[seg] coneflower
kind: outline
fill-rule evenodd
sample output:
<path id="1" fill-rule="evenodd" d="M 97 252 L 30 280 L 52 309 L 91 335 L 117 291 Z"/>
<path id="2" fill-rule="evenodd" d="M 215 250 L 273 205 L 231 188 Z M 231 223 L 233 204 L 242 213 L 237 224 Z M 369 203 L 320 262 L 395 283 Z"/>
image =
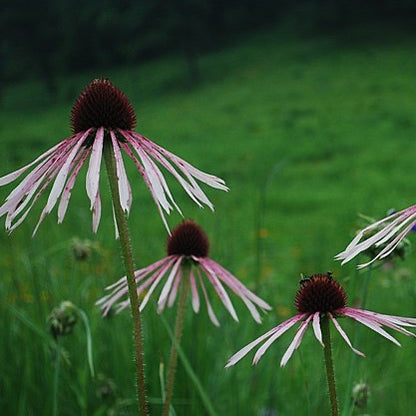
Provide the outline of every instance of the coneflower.
<path id="1" fill-rule="evenodd" d="M 4 204 L 0 207 L 0 216 L 6 215 L 6 229 L 11 231 L 21 224 L 35 203 L 53 181 L 49 196 L 34 232 L 45 217 L 58 204 L 58 224 L 63 221 L 75 182 L 83 166 L 89 158 L 86 180 L 86 188 L 93 214 L 93 232 L 97 231 L 101 215 L 101 202 L 99 186 L 102 155 L 106 145 L 111 148 L 115 161 L 120 203 L 125 213 L 129 213 L 132 201 L 132 195 L 122 156 L 122 151 L 133 161 L 146 184 L 155 202 L 166 227 L 168 228 L 163 212 L 170 213 L 173 208 L 180 210 L 176 204 L 158 164 L 175 177 L 194 202 L 200 206 L 205 204 L 213 210 L 213 206 L 196 181 L 196 179 L 214 188 L 227 190 L 223 180 L 201 171 L 135 131 L 136 117 L 134 110 L 125 94 L 116 87 L 107 79 L 95 79 L 83 90 L 72 108 L 71 123 L 73 134 L 41 155 L 31 163 L 18 170 L 0 178 L 0 186 L 10 183 L 18 178 L 31 167 L 30 172 L 8 196 Z"/>

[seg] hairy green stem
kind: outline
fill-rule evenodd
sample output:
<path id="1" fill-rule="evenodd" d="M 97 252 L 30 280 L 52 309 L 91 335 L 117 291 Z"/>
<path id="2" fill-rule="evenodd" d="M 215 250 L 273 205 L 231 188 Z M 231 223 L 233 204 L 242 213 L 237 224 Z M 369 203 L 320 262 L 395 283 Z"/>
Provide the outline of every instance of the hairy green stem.
<path id="1" fill-rule="evenodd" d="M 329 323 L 329 320 L 327 316 L 324 316 L 321 320 L 322 338 L 324 345 L 324 354 L 328 386 L 329 398 L 330 396 L 331 414 L 333 416 L 339 416 L 335 381 L 334 368 L 333 363 L 331 343 Z"/>
<path id="2" fill-rule="evenodd" d="M 190 272 L 191 265 L 184 264 L 182 271 L 182 279 L 180 285 L 180 294 L 175 327 L 174 340 L 177 342 L 172 342 L 169 365 L 168 366 L 166 388 L 166 395 L 163 410 L 163 416 L 169 416 L 170 407 L 173 393 L 178 352 L 175 344 L 180 345 L 183 329 L 184 314 L 190 282 L 188 276 Z"/>
<path id="3" fill-rule="evenodd" d="M 128 229 L 126 216 L 120 204 L 120 198 L 115 160 L 110 139 L 104 141 L 104 157 L 108 175 L 113 204 L 116 221 L 119 233 L 121 249 L 126 272 L 131 309 L 133 321 L 133 331 L 135 350 L 136 383 L 138 399 L 139 415 L 146 416 L 149 414 L 145 386 L 144 363 L 142 333 L 142 324 L 134 272 L 134 265 Z"/>

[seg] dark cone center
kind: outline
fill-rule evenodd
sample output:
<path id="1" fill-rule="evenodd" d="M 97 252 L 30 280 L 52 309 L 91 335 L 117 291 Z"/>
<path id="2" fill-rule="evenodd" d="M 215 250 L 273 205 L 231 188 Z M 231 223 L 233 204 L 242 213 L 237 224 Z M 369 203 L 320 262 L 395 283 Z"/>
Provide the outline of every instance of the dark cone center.
<path id="1" fill-rule="evenodd" d="M 191 220 L 186 220 L 176 227 L 169 238 L 167 244 L 167 249 L 168 255 L 180 255 L 201 257 L 205 257 L 208 255 L 209 247 L 209 242 L 207 236 L 200 226 Z"/>
<path id="2" fill-rule="evenodd" d="M 301 286 L 296 295 L 295 304 L 299 313 L 308 313 L 323 312 L 321 313 L 333 312 L 338 309 L 346 306 L 347 296 L 343 288 L 332 277 L 330 273 L 326 274 L 315 274 L 308 278 L 301 281 Z"/>
<path id="3" fill-rule="evenodd" d="M 114 129 L 133 130 L 136 124 L 136 118 L 134 110 L 126 95 L 108 80 L 103 78 L 94 80 L 83 90 L 75 102 L 71 112 L 71 125 L 74 133 L 88 130 L 90 128 L 96 128 L 103 127 L 109 129 Z"/>

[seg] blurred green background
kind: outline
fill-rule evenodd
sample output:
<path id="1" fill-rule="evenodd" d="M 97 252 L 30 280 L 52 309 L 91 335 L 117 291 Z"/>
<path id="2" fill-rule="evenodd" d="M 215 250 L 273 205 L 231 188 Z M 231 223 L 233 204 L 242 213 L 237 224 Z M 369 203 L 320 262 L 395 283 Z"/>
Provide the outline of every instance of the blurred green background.
<path id="1" fill-rule="evenodd" d="M 104 75 L 127 94 L 136 109 L 139 132 L 203 170 L 224 178 L 230 188 L 229 194 L 205 189 L 216 208 L 216 213 L 197 209 L 173 180 L 167 179 L 185 215 L 199 221 L 211 240 L 211 257 L 233 272 L 244 283 L 275 307 L 258 326 L 238 299 L 233 298 L 241 322 L 235 324 L 211 291 L 221 328 L 212 326 L 204 309 L 194 316 L 189 305 L 182 347 L 217 415 L 291 416 L 328 414 L 328 408 L 321 348 L 310 332 L 285 369 L 278 368 L 280 359 L 291 338 L 288 334 L 273 345 L 255 369 L 247 358 L 231 369 L 223 370 L 227 360 L 235 351 L 295 313 L 293 303 L 300 275 L 332 270 L 350 294 L 350 304 L 360 305 L 362 274 L 354 271 L 354 264 L 342 267 L 332 257 L 345 248 L 357 228 L 359 212 L 379 219 L 391 208 L 400 209 L 415 203 L 414 163 L 416 152 L 416 36 L 413 25 L 415 6 L 410 2 L 304 2 L 231 2 L 203 1 L 147 2 L 14 2 L 1 12 L 0 75 L 0 136 L 2 147 L 1 175 L 14 171 L 70 134 L 69 115 L 73 101 L 91 79 Z M 30 237 L 47 196 L 42 198 L 26 221 L 12 234 L 1 233 L 0 324 L 0 413 L 6 415 L 51 415 L 56 344 L 48 330 L 48 315 L 62 300 L 69 300 L 85 311 L 91 324 L 96 378 L 89 376 L 84 327 L 79 320 L 73 333 L 63 338 L 58 402 L 60 415 L 135 415 L 130 313 L 103 319 L 94 304 L 108 284 L 123 275 L 119 247 L 114 235 L 109 196 L 102 176 L 103 218 L 97 235 L 92 234 L 84 171 L 77 182 L 63 225 L 56 225 L 56 212 L 47 217 L 34 238 Z M 357 347 L 366 353 L 367 359 L 359 359 L 354 381 L 367 383 L 371 390 L 367 405 L 354 408 L 354 415 L 411 415 L 414 410 L 415 340 L 399 335 L 402 349 L 363 328 Z M 416 316 L 415 251 L 407 259 L 377 268 L 371 275 L 367 309 L 404 316 Z M 142 268 L 165 255 L 166 232 L 149 194 L 135 168 L 125 160 L 135 197 L 129 221 L 136 264 Z M 165 326 L 152 304 L 143 311 L 146 369 L 153 414 L 161 413 L 160 366 L 168 360 L 170 341 Z M 196 385 L 179 363 L 174 400 L 177 415 L 208 415 Z M 334 336 L 336 374 L 342 408 L 352 353 L 338 336 Z M 85 260 L 74 256 L 74 246 L 87 240 L 88 252 Z M 353 322 L 341 321 L 352 339 L 357 329 Z M 175 309 L 165 311 L 163 317 L 173 326 Z M 172 228 L 182 219 L 175 212 L 168 219 Z M 3 201 L 14 185 L 0 189 Z"/>

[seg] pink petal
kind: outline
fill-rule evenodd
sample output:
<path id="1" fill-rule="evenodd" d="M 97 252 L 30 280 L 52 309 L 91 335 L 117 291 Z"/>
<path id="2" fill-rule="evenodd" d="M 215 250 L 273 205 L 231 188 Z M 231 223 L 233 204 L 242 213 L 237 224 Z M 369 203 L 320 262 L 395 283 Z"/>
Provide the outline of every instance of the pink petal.
<path id="1" fill-rule="evenodd" d="M 204 258 L 203 261 L 207 263 L 214 271 L 220 279 L 224 281 L 236 294 L 241 293 L 261 308 L 265 310 L 271 310 L 272 307 L 252 292 L 246 287 L 234 276 L 227 270 L 213 260 L 209 258 Z"/>
<path id="2" fill-rule="evenodd" d="M 27 194 L 33 195 L 32 189 L 39 187 L 45 178 L 48 182 L 52 179 L 64 162 L 63 158 L 66 154 L 66 150 L 76 143 L 76 139 L 72 139 L 64 142 L 61 142 L 57 151 L 46 159 L 33 169 L 33 171 L 28 174 L 18 186 L 14 188 L 7 198 L 5 203 L 0 208 L 0 216 L 1 216 L 8 211 L 11 216 L 21 202 Z M 43 190 L 47 187 L 43 186 Z M 43 192 L 39 192 L 40 195 Z"/>
<path id="3" fill-rule="evenodd" d="M 293 354 L 293 353 L 299 346 L 307 329 L 309 323 L 312 318 L 311 314 L 300 326 L 294 338 L 283 356 L 280 365 L 282 367 L 284 367 Z"/>
<path id="4" fill-rule="evenodd" d="M 351 311 L 346 311 L 348 312 L 344 312 L 344 315 L 349 317 L 361 323 L 376 332 L 383 336 L 387 339 L 399 346 L 401 346 L 401 345 L 397 340 L 384 330 L 380 327 L 379 323 L 374 319 L 369 318 L 365 318 L 361 315 L 355 313 Z"/>
<path id="5" fill-rule="evenodd" d="M 174 278 L 176 277 L 180 266 L 184 257 L 185 256 L 179 256 L 171 271 L 165 284 L 161 292 L 158 302 L 158 310 L 159 314 L 162 311 L 173 283 Z"/>
<path id="6" fill-rule="evenodd" d="M 168 268 L 165 267 L 161 269 L 165 272 L 159 274 L 159 275 L 154 281 L 152 285 L 146 294 L 140 306 L 140 311 L 142 311 L 146 305 L 150 297 L 154 291 L 156 287 L 160 282 L 165 275 L 168 269 Z M 178 259 L 173 267 L 175 268 L 176 267 L 177 268 L 180 263 L 180 259 Z"/>
<path id="7" fill-rule="evenodd" d="M 337 321 L 330 312 L 328 314 L 333 323 L 335 327 L 342 337 L 347 344 L 352 350 L 355 353 L 361 356 L 365 357 L 365 354 L 358 350 L 353 347 L 347 335 L 343 330 Z"/>
<path id="8" fill-rule="evenodd" d="M 158 199 L 152 187 L 149 179 L 146 172 L 132 152 L 128 146 L 122 143 L 120 144 L 123 148 L 131 159 L 132 159 L 143 178 L 147 187 L 149 190 L 158 210 L 166 229 L 170 236 L 170 230 L 162 209 Z M 129 136 L 125 136 L 127 140 L 127 138 Z"/>
<path id="9" fill-rule="evenodd" d="M 278 331 L 283 327 L 289 324 L 295 317 L 293 317 L 278 326 L 272 329 L 258 338 L 253 341 L 244 347 L 236 353 L 227 361 L 226 368 L 234 365 L 250 352 L 252 349 L 264 340 L 271 336 Z"/>
<path id="10" fill-rule="evenodd" d="M 56 178 L 54 184 L 52 188 L 46 205 L 44 211 L 45 213 L 49 213 L 52 209 L 56 203 L 56 202 L 64 187 L 66 179 L 69 173 L 70 168 L 73 160 L 76 156 L 85 139 L 88 135 L 86 132 L 73 148 L 67 158 Z"/>
<path id="11" fill-rule="evenodd" d="M 201 267 L 204 271 L 214 288 L 227 310 L 229 311 L 234 320 L 238 322 L 238 318 L 234 308 L 230 299 L 227 293 L 224 289 L 221 283 L 218 278 L 212 270 L 204 263 L 200 263 Z"/>
<path id="12" fill-rule="evenodd" d="M 114 133 L 115 132 L 110 132 L 112 142 L 115 159 L 118 179 L 118 183 L 120 198 L 120 202 L 123 209 L 128 214 L 131 206 L 132 198 L 132 194 L 130 186 L 125 169 L 119 145 Z"/>
<path id="13" fill-rule="evenodd" d="M 182 271 L 180 268 L 179 270 L 174 281 L 171 292 L 170 293 L 168 301 L 168 307 L 172 307 L 176 299 L 180 283 L 182 280 L 181 275 Z"/>
<path id="14" fill-rule="evenodd" d="M 200 206 L 199 202 L 193 197 L 195 197 L 213 209 L 213 207 L 211 203 L 195 181 L 193 176 L 213 187 L 224 190 L 229 190 L 224 184 L 223 186 L 224 181 L 212 175 L 209 175 L 200 171 L 181 159 L 164 149 L 148 139 L 138 134 L 134 133 L 132 136 L 137 142 L 146 147 L 148 153 L 169 170 L 181 184 L 191 198 Z M 187 178 L 190 183 L 190 185 L 185 182 L 177 173 L 162 155 L 169 159 Z"/>
<path id="15" fill-rule="evenodd" d="M 274 333 L 270 337 L 257 351 L 253 359 L 253 364 L 257 364 L 260 359 L 268 349 L 271 345 L 274 342 L 282 335 L 290 329 L 294 325 L 301 320 L 307 315 L 305 314 L 298 314 L 276 327 Z"/>
<path id="16" fill-rule="evenodd" d="M 221 268 L 217 267 L 218 266 L 215 262 L 208 258 L 198 258 L 194 257 L 194 260 L 205 264 L 205 267 L 211 268 L 213 272 L 217 275 L 219 279 L 223 281 L 245 304 L 249 310 L 253 318 L 256 322 L 261 323 L 261 317 L 253 303 L 248 299 L 240 288 L 234 284 L 234 281 L 230 280 L 228 276 L 222 272 Z"/>
<path id="17" fill-rule="evenodd" d="M 215 326 L 220 326 L 219 322 L 212 308 L 208 297 L 207 292 L 200 274 L 199 269 L 196 269 L 202 291 L 204 295 L 207 306 L 208 315 Z"/>
<path id="18" fill-rule="evenodd" d="M 161 265 L 167 262 L 172 257 L 168 257 L 162 258 L 162 259 L 142 269 L 136 270 L 135 273 L 136 283 L 137 283 L 160 266 Z M 114 283 L 110 285 L 105 288 L 106 290 L 110 290 L 115 288 L 120 285 L 125 286 L 127 285 L 126 276 L 124 276 Z"/>
<path id="19" fill-rule="evenodd" d="M 414 327 L 414 324 L 410 324 L 406 322 L 401 321 L 400 318 L 395 317 L 387 315 L 384 315 L 364 310 L 349 308 L 343 308 L 344 312 L 346 310 L 353 314 L 357 314 L 363 316 L 363 317 L 396 330 L 397 331 L 406 335 L 411 336 L 416 336 L 415 334 L 400 327 L 400 325 L 406 326 L 410 326 Z"/>
<path id="20" fill-rule="evenodd" d="M 151 187 L 153 190 L 154 194 L 164 210 L 168 213 L 172 210 L 172 206 L 170 204 L 167 200 L 165 194 L 162 184 L 160 182 L 158 173 L 157 168 L 144 151 L 138 147 L 135 149 L 139 156 L 141 160 L 148 179 Z"/>
<path id="21" fill-rule="evenodd" d="M 89 152 L 85 150 L 82 155 L 77 165 L 74 169 L 62 193 L 61 199 L 58 208 L 58 223 L 62 222 L 66 213 L 70 198 L 72 190 L 79 172 L 83 165 L 87 157 Z"/>
<path id="22" fill-rule="evenodd" d="M 42 154 L 36 159 L 27 165 L 13 172 L 2 177 L 0 177 L 0 186 L 2 186 L 12 182 L 16 179 L 30 167 L 34 165 L 45 158 L 50 155 L 57 150 L 59 146 L 61 146 L 63 142 L 60 142 Z"/>

